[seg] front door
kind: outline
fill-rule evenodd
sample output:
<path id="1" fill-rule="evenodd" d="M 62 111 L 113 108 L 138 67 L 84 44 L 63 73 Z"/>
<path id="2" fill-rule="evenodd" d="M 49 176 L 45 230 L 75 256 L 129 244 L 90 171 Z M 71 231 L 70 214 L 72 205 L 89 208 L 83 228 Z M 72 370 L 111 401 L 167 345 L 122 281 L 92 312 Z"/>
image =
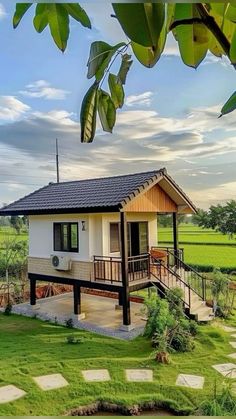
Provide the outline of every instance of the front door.
<path id="1" fill-rule="evenodd" d="M 136 256 L 148 252 L 148 223 L 146 222 L 129 222 L 128 225 L 128 256 Z"/>

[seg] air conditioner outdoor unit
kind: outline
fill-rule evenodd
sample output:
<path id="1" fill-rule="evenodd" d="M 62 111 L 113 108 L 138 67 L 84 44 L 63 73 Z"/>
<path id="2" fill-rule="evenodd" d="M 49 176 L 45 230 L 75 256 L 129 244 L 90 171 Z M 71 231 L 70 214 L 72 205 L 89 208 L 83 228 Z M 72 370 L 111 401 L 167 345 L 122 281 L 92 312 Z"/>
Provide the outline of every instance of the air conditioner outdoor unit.
<path id="1" fill-rule="evenodd" d="M 67 256 L 65 256 L 51 255 L 51 263 L 53 268 L 57 270 L 68 271 L 71 269 L 71 261 L 69 257 Z"/>

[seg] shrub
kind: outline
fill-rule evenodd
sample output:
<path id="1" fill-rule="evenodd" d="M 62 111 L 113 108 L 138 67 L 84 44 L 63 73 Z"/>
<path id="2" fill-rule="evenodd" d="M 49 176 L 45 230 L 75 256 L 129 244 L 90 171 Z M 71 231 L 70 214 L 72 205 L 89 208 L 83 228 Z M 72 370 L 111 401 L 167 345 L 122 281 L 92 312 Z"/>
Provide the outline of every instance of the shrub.
<path id="1" fill-rule="evenodd" d="M 9 302 L 6 306 L 4 312 L 5 315 L 10 315 L 12 312 L 12 304 Z"/>
<path id="2" fill-rule="evenodd" d="M 149 298 L 145 299 L 145 304 L 147 312 L 147 321 L 144 335 L 151 339 L 152 344 L 155 348 L 156 359 L 161 362 L 169 363 L 168 353 L 172 351 L 184 352 L 193 350 L 194 346 L 194 342 L 193 338 L 196 334 L 198 329 L 196 323 L 187 319 L 184 315 L 183 304 L 182 300 L 183 296 L 182 291 L 178 289 L 172 289 L 167 294 L 167 299 L 162 299 L 153 293 Z"/>
<path id="3" fill-rule="evenodd" d="M 74 327 L 74 323 L 72 318 L 70 318 L 66 320 L 65 323 L 66 327 L 69 328 L 73 328 Z"/>
<path id="4" fill-rule="evenodd" d="M 70 335 L 66 337 L 66 340 L 68 344 L 80 344 L 84 342 L 84 341 L 83 337 L 76 338 L 74 335 Z"/>
<path id="5" fill-rule="evenodd" d="M 202 416 L 236 416 L 236 401 L 232 394 L 232 392 L 230 384 L 226 384 L 223 388 L 220 394 L 217 394 L 216 384 L 211 396 L 206 399 L 200 406 L 195 415 Z"/>

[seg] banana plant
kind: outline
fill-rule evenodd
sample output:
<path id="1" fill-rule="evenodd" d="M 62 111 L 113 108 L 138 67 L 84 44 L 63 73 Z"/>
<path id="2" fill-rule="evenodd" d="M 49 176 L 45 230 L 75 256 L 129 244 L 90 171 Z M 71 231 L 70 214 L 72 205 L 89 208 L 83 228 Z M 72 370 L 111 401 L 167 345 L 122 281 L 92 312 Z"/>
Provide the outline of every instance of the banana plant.
<path id="1" fill-rule="evenodd" d="M 110 17 L 118 21 L 127 38 L 127 42 L 112 46 L 103 41 L 92 42 L 87 65 L 88 69 L 87 74 L 88 79 L 93 79 L 93 83 L 83 99 L 80 113 L 81 131 L 81 142 L 92 142 L 96 133 L 97 115 L 99 115 L 103 131 L 112 132 L 116 119 L 116 111 L 124 105 L 124 87 L 132 62 L 132 55 L 144 66 L 150 68 L 155 66 L 163 53 L 168 33 L 172 32 L 178 44 L 181 58 L 184 64 L 193 68 L 197 68 L 209 52 L 213 54 L 220 59 L 224 54 L 228 59 L 230 64 L 236 68 L 236 3 L 149 3 L 113 3 L 114 14 Z M 65 51 L 69 36 L 70 18 L 74 18 L 85 27 L 91 28 L 91 22 L 83 8 L 77 3 L 17 3 L 12 25 L 16 28 L 27 11 L 33 6 L 35 7 L 35 15 L 33 21 L 36 31 L 40 33 L 48 26 L 55 44 L 61 51 Z M 222 108 L 219 117 L 236 110 L 236 90 Z M 117 75 L 110 71 L 115 60 L 120 60 L 120 68 Z M 105 80 L 107 85 L 107 91 L 102 88 Z"/>

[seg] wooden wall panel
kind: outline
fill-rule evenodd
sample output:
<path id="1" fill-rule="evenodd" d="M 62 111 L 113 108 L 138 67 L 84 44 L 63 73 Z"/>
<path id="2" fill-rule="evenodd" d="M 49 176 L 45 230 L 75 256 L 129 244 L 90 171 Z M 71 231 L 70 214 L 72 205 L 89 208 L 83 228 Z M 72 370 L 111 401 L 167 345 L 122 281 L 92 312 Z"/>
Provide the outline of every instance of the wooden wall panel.
<path id="1" fill-rule="evenodd" d="M 150 189 L 146 192 L 135 198 L 129 203 L 123 209 L 128 212 L 177 212 L 177 206 L 171 199 L 163 190 L 159 185 L 155 185 Z"/>

